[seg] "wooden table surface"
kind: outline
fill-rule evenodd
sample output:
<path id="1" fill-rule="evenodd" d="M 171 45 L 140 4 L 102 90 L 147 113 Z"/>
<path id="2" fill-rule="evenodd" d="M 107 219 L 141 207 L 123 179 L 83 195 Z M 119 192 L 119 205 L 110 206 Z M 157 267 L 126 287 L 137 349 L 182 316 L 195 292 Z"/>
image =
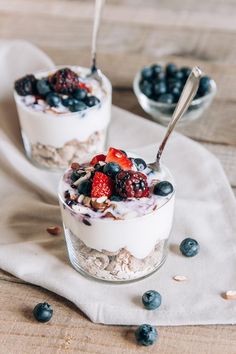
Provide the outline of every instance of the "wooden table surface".
<path id="1" fill-rule="evenodd" d="M 112 81 L 114 89 L 113 103 L 134 113 L 147 117 L 138 104 L 132 90 L 132 80 L 136 71 L 143 65 L 159 61 L 173 61 L 183 65 L 197 64 L 217 82 L 218 94 L 209 110 L 197 121 L 177 129 L 182 133 L 198 141 L 215 154 L 221 161 L 234 191 L 236 191 L 236 32 L 236 2 L 232 0 L 145 0 L 107 0 L 99 41 L 99 64 Z M 156 345 L 148 348 L 137 346 L 133 338 L 134 327 L 97 325 L 90 322 L 74 305 L 62 298 L 41 288 L 27 284 L 0 270 L 0 354 L 69 353 L 110 353 L 114 354 L 129 353 L 194 354 L 236 354 L 236 326 L 205 326 L 159 327 L 160 339 Z M 93 1 L 87 0 L 0 0 L 0 39 L 20 38 L 31 41 L 48 53 L 57 64 L 73 64 L 88 65 L 93 14 Z M 47 324 L 39 324 L 34 321 L 30 312 L 37 302 L 48 301 L 55 309 L 53 320 Z"/>

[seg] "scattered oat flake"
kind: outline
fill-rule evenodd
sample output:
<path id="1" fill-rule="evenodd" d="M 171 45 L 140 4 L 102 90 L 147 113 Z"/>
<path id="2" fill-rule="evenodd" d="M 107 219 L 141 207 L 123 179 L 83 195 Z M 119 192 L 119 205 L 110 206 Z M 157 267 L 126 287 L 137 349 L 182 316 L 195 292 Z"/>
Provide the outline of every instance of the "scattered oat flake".
<path id="1" fill-rule="evenodd" d="M 57 226 L 51 226 L 47 228 L 47 232 L 52 235 L 58 235 L 60 234 L 62 230 L 61 227 Z"/>
<path id="2" fill-rule="evenodd" d="M 230 291 L 226 291 L 224 295 L 224 298 L 227 300 L 236 300 L 236 290 L 228 290 Z"/>
<path id="3" fill-rule="evenodd" d="M 174 280 L 180 282 L 188 280 L 187 279 L 187 277 L 183 275 L 177 275 L 173 277 Z"/>

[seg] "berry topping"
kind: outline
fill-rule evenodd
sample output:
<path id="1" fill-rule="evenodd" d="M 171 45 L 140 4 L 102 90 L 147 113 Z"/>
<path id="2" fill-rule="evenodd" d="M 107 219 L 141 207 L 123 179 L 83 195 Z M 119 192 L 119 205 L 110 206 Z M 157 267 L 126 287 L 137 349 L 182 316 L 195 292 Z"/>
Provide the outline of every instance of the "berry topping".
<path id="1" fill-rule="evenodd" d="M 177 71 L 177 66 L 175 64 L 171 63 L 169 63 L 168 65 L 167 63 L 166 70 L 166 75 L 169 76 L 175 76 L 175 75 Z"/>
<path id="2" fill-rule="evenodd" d="M 92 160 L 90 161 L 90 165 L 94 166 L 95 165 L 100 161 L 105 161 L 106 157 L 104 154 L 100 154 L 95 156 L 94 156 Z"/>
<path id="3" fill-rule="evenodd" d="M 158 335 L 157 330 L 152 326 L 148 324 L 144 324 L 140 326 L 139 326 L 135 332 L 135 337 L 138 344 L 145 346 L 153 345 L 157 339 Z"/>
<path id="4" fill-rule="evenodd" d="M 36 92 L 36 83 L 37 81 L 34 75 L 27 75 L 15 81 L 15 85 L 14 86 L 17 93 L 21 96 L 34 95 Z"/>
<path id="5" fill-rule="evenodd" d="M 160 196 L 166 196 L 173 192 L 174 189 L 172 184 L 170 182 L 166 181 L 162 181 L 158 183 L 154 186 L 154 188 L 153 193 Z"/>
<path id="6" fill-rule="evenodd" d="M 61 101 L 61 100 L 60 96 L 55 93 L 51 92 L 47 94 L 46 98 L 46 102 L 47 102 L 49 106 L 54 107 L 56 107 L 60 105 Z"/>
<path id="7" fill-rule="evenodd" d="M 121 170 L 120 164 L 119 166 L 118 164 L 113 162 L 110 162 L 108 163 L 104 166 L 103 171 L 106 175 L 112 178 L 116 178 L 115 177 Z"/>
<path id="8" fill-rule="evenodd" d="M 47 322 L 51 319 L 53 314 L 53 310 L 50 304 L 46 303 L 41 303 L 37 304 L 33 310 L 33 314 L 36 320 L 43 323 Z"/>
<path id="9" fill-rule="evenodd" d="M 81 194 L 82 194 L 86 196 L 90 196 L 91 195 L 92 183 L 90 180 L 85 180 L 81 182 L 78 186 L 78 193 Z"/>
<path id="10" fill-rule="evenodd" d="M 74 100 L 73 104 L 68 106 L 68 107 L 71 112 L 75 112 L 82 111 L 86 109 L 87 109 L 87 107 L 85 103 L 81 101 L 79 101 L 75 99 Z"/>
<path id="11" fill-rule="evenodd" d="M 109 150 L 105 160 L 107 162 L 114 162 L 118 164 L 123 170 L 129 170 L 132 166 L 133 165 L 129 158 L 120 150 L 113 148 L 109 148 Z"/>
<path id="12" fill-rule="evenodd" d="M 48 94 L 51 90 L 50 86 L 47 80 L 45 79 L 42 79 L 38 80 L 36 85 L 38 93 L 43 96 Z"/>
<path id="13" fill-rule="evenodd" d="M 142 297 L 142 301 L 144 306 L 147 310 L 153 310 L 157 308 L 161 305 L 161 301 L 162 299 L 160 293 L 154 290 L 150 290 L 146 292 L 145 292 Z"/>
<path id="14" fill-rule="evenodd" d="M 75 72 L 68 68 L 64 68 L 57 71 L 49 77 L 49 82 L 53 88 L 55 92 L 63 94 L 68 94 L 74 92 L 79 86 L 79 78 L 77 74 Z"/>
<path id="15" fill-rule="evenodd" d="M 191 238 L 187 238 L 183 240 L 180 245 L 180 250 L 183 255 L 187 257 L 192 257 L 198 254 L 199 250 L 199 245 L 197 241 Z"/>
<path id="16" fill-rule="evenodd" d="M 87 90 L 82 88 L 78 88 L 78 90 L 77 88 L 73 94 L 74 97 L 78 100 L 84 100 L 86 98 L 87 94 Z"/>
<path id="17" fill-rule="evenodd" d="M 103 196 L 110 197 L 112 194 L 114 186 L 114 183 L 111 178 L 106 175 L 105 174 L 100 172 L 96 172 L 94 176 L 92 186 L 91 197 L 98 198 Z"/>
<path id="18" fill-rule="evenodd" d="M 128 171 L 123 171 L 119 172 L 116 176 L 116 183 L 115 188 L 118 195 L 124 198 L 133 198 L 131 197 L 137 198 L 148 197 L 149 195 L 149 189 L 147 181 L 147 176 L 140 172 L 130 171 L 132 170 Z"/>
<path id="19" fill-rule="evenodd" d="M 150 67 L 146 67 L 142 69 L 141 75 L 143 79 L 150 79 L 152 76 L 153 72 L 151 68 Z"/>
<path id="20" fill-rule="evenodd" d="M 87 96 L 85 100 L 85 102 L 88 107 L 92 107 L 100 103 L 100 101 L 97 97 L 93 96 Z"/>
<path id="21" fill-rule="evenodd" d="M 147 165 L 145 161 L 143 159 L 139 158 L 136 158 L 132 159 L 132 161 L 136 167 L 138 171 L 144 171 L 142 170 L 146 169 Z"/>

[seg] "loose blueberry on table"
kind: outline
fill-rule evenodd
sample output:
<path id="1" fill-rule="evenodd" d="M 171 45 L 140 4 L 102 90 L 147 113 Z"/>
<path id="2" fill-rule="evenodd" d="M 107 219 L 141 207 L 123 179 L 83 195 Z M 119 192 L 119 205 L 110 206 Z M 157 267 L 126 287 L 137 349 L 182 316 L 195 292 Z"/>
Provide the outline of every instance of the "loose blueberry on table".
<path id="1" fill-rule="evenodd" d="M 142 302 L 144 306 L 147 310 L 153 310 L 159 308 L 161 304 L 162 298 L 159 292 L 158 292 L 154 290 L 149 290 L 144 293 L 142 297 Z"/>
<path id="2" fill-rule="evenodd" d="M 43 303 L 41 303 L 37 304 L 33 310 L 33 314 L 36 320 L 43 323 L 47 322 L 51 319 L 53 314 L 53 311 L 52 306 L 45 302 Z"/>
<path id="3" fill-rule="evenodd" d="M 141 92 L 147 97 L 157 102 L 165 104 L 169 104 L 176 103 L 179 99 L 183 89 L 185 83 L 192 70 L 188 67 L 184 67 L 178 68 L 174 63 L 169 63 L 165 67 L 158 64 L 154 64 L 149 67 L 142 68 L 141 75 L 139 85 Z M 211 88 L 211 78 L 207 76 L 203 76 L 200 81 L 199 89 L 196 94 L 195 99 L 204 96 L 210 92 Z"/>
<path id="4" fill-rule="evenodd" d="M 189 238 L 187 238 L 183 240 L 180 245 L 180 250 L 183 255 L 187 257 L 192 257 L 198 254 L 200 248 L 198 243 L 195 239 Z"/>
<path id="5" fill-rule="evenodd" d="M 100 102 L 99 98 L 91 94 L 91 88 L 88 84 L 84 82 L 84 79 L 80 78 L 78 74 L 69 68 L 62 68 L 47 77 L 38 79 L 33 75 L 27 75 L 15 81 L 15 90 L 19 96 L 34 96 L 35 100 L 34 105 L 38 104 L 40 101 L 44 101 L 49 107 L 57 107 L 61 106 L 65 108 L 70 112 L 76 112 L 83 111 L 91 107 L 98 105 Z"/>
<path id="6" fill-rule="evenodd" d="M 158 334 L 156 328 L 148 324 L 144 324 L 140 326 L 139 326 L 135 332 L 135 335 L 137 343 L 144 346 L 148 346 L 153 345 L 156 341 L 158 337 Z"/>

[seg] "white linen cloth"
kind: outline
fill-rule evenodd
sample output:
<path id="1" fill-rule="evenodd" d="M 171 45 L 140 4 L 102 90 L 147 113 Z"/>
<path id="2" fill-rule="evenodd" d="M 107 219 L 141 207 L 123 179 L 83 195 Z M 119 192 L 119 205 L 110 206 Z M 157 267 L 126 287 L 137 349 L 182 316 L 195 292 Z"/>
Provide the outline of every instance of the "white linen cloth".
<path id="1" fill-rule="evenodd" d="M 52 61 L 43 53 L 29 43 L 17 41 L 5 41 L 0 43 L 0 179 L 1 211 L 0 234 L 0 268 L 26 281 L 46 288 L 72 301 L 94 322 L 126 325 L 148 323 L 159 325 L 224 324 L 236 323 L 236 301 L 227 301 L 222 298 L 222 293 L 227 290 L 236 288 L 236 204 L 227 179 L 219 162 L 214 156 L 197 143 L 179 134 L 175 134 L 171 137 L 164 155 L 164 161 L 169 167 L 175 177 L 177 188 L 176 210 L 169 255 L 165 264 L 158 272 L 142 281 L 125 285 L 114 285 L 101 283 L 85 278 L 73 269 L 69 263 L 63 236 L 53 237 L 46 232 L 46 228 L 52 225 L 61 224 L 60 214 L 56 193 L 59 174 L 35 168 L 25 157 L 21 140 L 17 116 L 12 94 L 13 81 L 22 75 L 53 66 Z M 132 150 L 151 160 L 154 159 L 158 144 L 164 133 L 164 128 L 113 106 L 110 134 L 110 145 L 117 147 Z M 158 310 L 148 311 L 143 308 L 141 302 L 141 295 L 148 289 L 155 289 L 162 294 L 163 302 Z M 200 252 L 195 258 L 187 258 L 180 255 L 178 248 L 179 243 L 188 236 L 198 240 L 201 248 Z M 185 282 L 179 283 L 171 279 L 175 275 L 184 275 L 189 279 Z"/>

